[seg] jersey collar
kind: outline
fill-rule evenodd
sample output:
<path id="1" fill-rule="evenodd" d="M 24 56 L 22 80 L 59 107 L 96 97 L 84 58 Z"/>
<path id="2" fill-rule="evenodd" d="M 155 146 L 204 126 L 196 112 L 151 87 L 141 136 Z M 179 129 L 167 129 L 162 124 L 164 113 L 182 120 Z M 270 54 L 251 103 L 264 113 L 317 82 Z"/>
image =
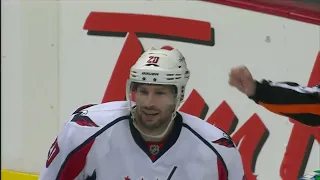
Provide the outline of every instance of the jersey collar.
<path id="1" fill-rule="evenodd" d="M 181 114 L 179 114 L 178 111 L 174 120 L 175 121 L 172 129 L 165 142 L 164 143 L 163 148 L 161 148 L 159 153 L 157 154 L 155 159 L 153 160 L 150 158 L 153 162 L 154 162 L 159 159 L 162 155 L 174 145 L 178 138 L 180 134 L 182 127 L 183 122 Z M 130 118 L 130 130 L 133 138 L 136 144 L 150 157 L 151 157 L 152 156 L 146 144 L 146 143 L 137 129 L 134 127 L 132 118 Z"/>

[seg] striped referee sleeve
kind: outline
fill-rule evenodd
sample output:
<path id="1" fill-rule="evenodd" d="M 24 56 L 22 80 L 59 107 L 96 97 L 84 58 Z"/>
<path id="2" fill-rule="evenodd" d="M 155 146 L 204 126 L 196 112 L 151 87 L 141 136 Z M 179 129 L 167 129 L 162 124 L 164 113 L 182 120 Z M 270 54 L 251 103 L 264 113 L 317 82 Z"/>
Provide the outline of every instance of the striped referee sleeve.
<path id="1" fill-rule="evenodd" d="M 253 100 L 258 104 L 262 106 L 270 111 L 278 114 L 284 116 L 289 117 L 306 125 L 311 126 L 320 126 L 320 85 L 312 87 L 305 87 L 293 82 L 275 82 L 264 80 L 260 82 L 256 81 L 256 90 L 255 95 L 248 97 Z"/>

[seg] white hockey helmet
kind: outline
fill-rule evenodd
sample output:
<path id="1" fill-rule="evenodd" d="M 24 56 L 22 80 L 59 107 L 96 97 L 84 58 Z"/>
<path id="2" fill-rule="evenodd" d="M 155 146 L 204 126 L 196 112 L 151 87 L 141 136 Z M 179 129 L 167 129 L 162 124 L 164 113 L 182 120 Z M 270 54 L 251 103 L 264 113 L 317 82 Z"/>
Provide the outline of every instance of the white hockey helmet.
<path id="1" fill-rule="evenodd" d="M 131 88 L 133 83 L 159 84 L 164 85 L 174 85 L 177 91 L 176 98 L 176 110 L 182 101 L 183 101 L 185 92 L 185 88 L 190 76 L 185 59 L 181 53 L 176 49 L 169 46 L 164 46 L 159 49 L 151 48 L 142 54 L 135 64 L 131 67 L 130 72 L 130 76 L 128 81 L 126 90 L 127 100 L 131 101 Z"/>

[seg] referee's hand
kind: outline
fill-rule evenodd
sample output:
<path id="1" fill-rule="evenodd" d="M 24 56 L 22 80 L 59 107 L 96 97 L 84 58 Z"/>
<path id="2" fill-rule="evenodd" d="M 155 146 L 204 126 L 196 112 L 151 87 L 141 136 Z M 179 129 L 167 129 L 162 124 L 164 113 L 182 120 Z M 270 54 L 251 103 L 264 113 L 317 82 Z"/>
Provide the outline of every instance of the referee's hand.
<path id="1" fill-rule="evenodd" d="M 246 66 L 238 66 L 232 68 L 229 74 L 229 84 L 234 87 L 238 89 L 241 92 L 247 95 L 247 96 L 251 96 L 255 94 L 256 86 L 255 80 L 253 78 L 250 72 Z"/>

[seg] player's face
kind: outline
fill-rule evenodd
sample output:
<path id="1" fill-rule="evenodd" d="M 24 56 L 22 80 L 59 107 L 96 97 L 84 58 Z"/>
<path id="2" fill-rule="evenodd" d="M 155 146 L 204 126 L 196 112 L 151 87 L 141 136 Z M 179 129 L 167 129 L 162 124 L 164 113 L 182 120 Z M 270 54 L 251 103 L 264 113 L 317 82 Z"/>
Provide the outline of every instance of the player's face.
<path id="1" fill-rule="evenodd" d="M 164 85 L 153 85 L 141 84 L 137 87 L 135 96 L 136 102 L 136 117 L 137 124 L 143 128 L 151 131 L 163 127 L 164 129 L 170 121 L 172 116 L 173 111 L 175 110 L 175 95 L 172 86 Z"/>

